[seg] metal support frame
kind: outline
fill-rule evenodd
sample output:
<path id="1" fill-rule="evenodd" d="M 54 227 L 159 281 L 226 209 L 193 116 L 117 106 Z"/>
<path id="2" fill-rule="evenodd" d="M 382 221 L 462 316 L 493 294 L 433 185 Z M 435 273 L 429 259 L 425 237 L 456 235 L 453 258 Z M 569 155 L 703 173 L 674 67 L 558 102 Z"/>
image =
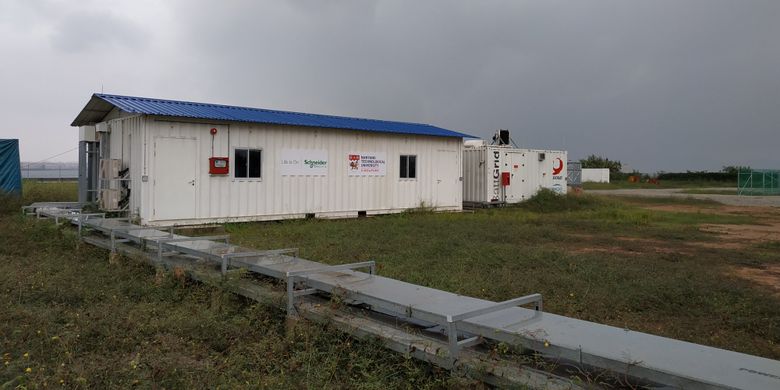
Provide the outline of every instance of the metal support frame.
<path id="1" fill-rule="evenodd" d="M 78 216 L 81 212 L 81 208 L 68 208 L 64 209 L 54 208 L 52 211 L 42 207 L 37 207 L 39 208 L 35 208 L 36 219 L 49 218 L 53 218 L 56 225 L 60 225 L 60 218 L 72 218 Z"/>
<path id="2" fill-rule="evenodd" d="M 141 230 L 145 230 L 148 228 L 143 228 L 135 226 L 126 227 L 116 228 L 111 229 L 110 233 L 111 253 L 116 253 L 116 243 L 123 243 L 132 241 L 132 239 L 127 237 L 123 233 L 131 231 Z M 117 239 L 117 236 L 124 237 L 124 238 Z"/>
<path id="3" fill-rule="evenodd" d="M 83 204 L 79 202 L 35 202 L 35 203 L 21 207 L 22 213 L 26 215 L 34 215 L 38 209 L 54 208 L 60 211 L 75 210 L 81 210 Z M 28 210 L 32 210 L 31 212 Z"/>
<path id="4" fill-rule="evenodd" d="M 169 227 L 167 232 L 167 236 L 147 237 L 140 237 L 140 245 L 142 250 L 147 250 L 148 245 L 146 245 L 150 242 L 158 243 L 159 240 L 167 238 L 174 238 L 174 226 Z M 154 229 L 160 231 L 160 229 Z"/>
<path id="5" fill-rule="evenodd" d="M 220 255 L 221 272 L 223 276 L 227 274 L 228 269 L 231 264 L 231 260 L 235 259 L 257 257 L 265 257 L 284 254 L 285 253 L 293 253 L 297 257 L 298 252 L 298 248 L 292 248 L 288 249 L 271 250 L 256 252 L 237 252 Z"/>
<path id="6" fill-rule="evenodd" d="M 82 203 L 91 203 L 96 201 L 98 192 L 97 188 L 97 182 L 99 153 L 98 151 L 99 143 L 94 141 L 79 141 L 78 176 L 78 200 Z"/>
<path id="7" fill-rule="evenodd" d="M 447 334 L 451 359 L 456 360 L 459 354 L 460 349 L 476 345 L 481 343 L 482 339 L 479 335 L 458 341 L 458 333 L 457 324 L 461 321 L 506 309 L 512 307 L 535 303 L 535 311 L 543 311 L 543 298 L 541 294 L 536 293 L 500 302 L 486 307 L 465 312 L 454 315 L 447 315 L 446 322 Z"/>
<path id="8" fill-rule="evenodd" d="M 169 232 L 169 237 L 152 238 L 144 239 L 147 241 L 151 241 L 157 243 L 157 257 L 158 261 L 162 261 L 163 251 L 166 245 L 172 247 L 171 252 L 173 253 L 184 252 L 176 249 L 181 249 L 181 247 L 174 247 L 169 244 L 184 242 L 207 241 L 224 241 L 226 245 L 229 245 L 230 235 L 224 235 L 206 236 L 198 237 L 176 237 L 173 233 L 173 228 L 171 228 Z M 197 253 L 187 252 L 188 253 L 200 257 Z"/>
<path id="9" fill-rule="evenodd" d="M 286 281 L 287 299 L 286 308 L 288 317 L 293 317 L 297 315 L 294 305 L 294 299 L 298 296 L 313 294 L 321 290 L 315 288 L 305 288 L 301 290 L 295 290 L 295 283 L 297 278 L 308 275 L 327 272 L 331 272 L 364 268 L 369 268 L 369 275 L 375 275 L 376 269 L 376 265 L 375 261 L 367 261 L 363 262 L 353 263 L 296 271 L 288 271 L 286 274 Z"/>
<path id="10" fill-rule="evenodd" d="M 96 217 L 105 218 L 106 214 L 107 213 L 80 213 L 77 215 L 78 235 L 80 236 L 82 235 L 83 227 L 83 223 L 91 217 Z"/>

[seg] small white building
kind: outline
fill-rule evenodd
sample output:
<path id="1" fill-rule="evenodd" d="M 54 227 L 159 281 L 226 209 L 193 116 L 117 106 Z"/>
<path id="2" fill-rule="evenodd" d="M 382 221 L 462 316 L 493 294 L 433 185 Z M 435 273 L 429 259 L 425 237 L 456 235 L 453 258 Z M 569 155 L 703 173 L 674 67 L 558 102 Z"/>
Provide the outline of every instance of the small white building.
<path id="1" fill-rule="evenodd" d="M 240 107 L 102 94 L 94 94 L 71 125 L 80 127 L 80 201 L 99 201 L 103 209 L 125 211 L 144 225 L 174 225 L 313 217 L 345 217 L 398 212 L 422 206 L 440 210 L 462 210 L 462 155 L 464 134 L 429 125 L 299 113 Z"/>
<path id="2" fill-rule="evenodd" d="M 532 197 L 543 187 L 561 194 L 567 193 L 567 151 L 522 149 L 504 145 L 486 145 L 484 141 L 467 141 L 463 152 L 464 170 L 464 183 L 463 200 L 466 205 L 481 205 L 517 203 Z"/>
<path id="3" fill-rule="evenodd" d="M 581 172 L 581 182 L 610 183 L 610 170 L 607 168 L 582 168 Z"/>

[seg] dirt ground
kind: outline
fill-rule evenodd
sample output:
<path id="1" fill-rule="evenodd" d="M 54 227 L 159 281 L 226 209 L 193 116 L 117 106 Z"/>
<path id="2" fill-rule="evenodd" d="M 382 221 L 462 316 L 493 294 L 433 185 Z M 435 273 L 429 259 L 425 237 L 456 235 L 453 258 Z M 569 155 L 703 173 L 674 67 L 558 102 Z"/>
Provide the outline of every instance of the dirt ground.
<path id="1" fill-rule="evenodd" d="M 702 231 L 719 235 L 719 240 L 703 242 L 699 241 L 688 242 L 687 245 L 716 249 L 725 249 L 736 250 L 743 249 L 749 246 L 780 242 L 780 209 L 771 207 L 720 205 L 714 206 L 675 205 L 649 205 L 644 208 L 655 210 L 676 212 L 694 212 L 729 215 L 745 215 L 757 218 L 758 224 L 703 224 L 698 228 Z M 733 267 L 729 271 L 735 276 L 745 279 L 772 290 L 774 296 L 780 298 L 780 264 L 764 264 L 757 267 L 751 266 Z"/>
<path id="2" fill-rule="evenodd" d="M 733 271 L 735 276 L 748 280 L 772 290 L 775 297 L 780 298 L 780 265 L 776 264 L 771 265 L 767 265 L 758 268 L 754 267 L 735 267 Z"/>
<path id="3" fill-rule="evenodd" d="M 700 224 L 698 230 L 716 235 L 718 239 L 703 241 L 689 240 L 671 243 L 663 240 L 637 237 L 612 237 L 618 243 L 598 243 L 598 236 L 587 234 L 577 234 L 578 242 L 572 244 L 569 251 L 576 254 L 595 253 L 606 253 L 629 257 L 650 253 L 674 255 L 694 255 L 701 254 L 703 250 L 728 250 L 737 251 L 760 245 L 778 245 L 780 241 L 780 208 L 763 206 L 744 206 L 709 204 L 701 205 L 675 204 L 640 204 L 641 208 L 657 211 L 749 216 L 755 218 L 756 224 Z M 727 269 L 727 275 L 744 279 L 771 291 L 774 296 L 780 299 L 780 264 L 761 264 L 748 266 L 734 266 Z"/>

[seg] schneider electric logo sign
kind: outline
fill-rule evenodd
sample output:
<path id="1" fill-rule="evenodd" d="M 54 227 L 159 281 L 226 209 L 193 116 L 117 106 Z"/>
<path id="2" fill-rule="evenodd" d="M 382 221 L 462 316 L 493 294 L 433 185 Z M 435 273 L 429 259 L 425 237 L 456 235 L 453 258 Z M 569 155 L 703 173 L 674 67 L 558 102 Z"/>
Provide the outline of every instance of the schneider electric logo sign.
<path id="1" fill-rule="evenodd" d="M 323 168 L 327 167 L 327 161 L 323 160 L 312 160 L 304 159 L 304 164 L 308 166 L 310 168 Z"/>
<path id="2" fill-rule="evenodd" d="M 289 149 L 285 149 L 281 151 L 279 161 L 279 171 L 282 176 L 327 176 L 328 172 L 328 154 L 326 150 Z"/>

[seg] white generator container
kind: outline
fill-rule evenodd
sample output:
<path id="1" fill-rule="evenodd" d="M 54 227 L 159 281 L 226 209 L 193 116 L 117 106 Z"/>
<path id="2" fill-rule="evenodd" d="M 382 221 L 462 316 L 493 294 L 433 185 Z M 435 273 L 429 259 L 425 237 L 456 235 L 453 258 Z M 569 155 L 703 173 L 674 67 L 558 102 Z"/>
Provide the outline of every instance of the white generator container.
<path id="1" fill-rule="evenodd" d="M 566 176 L 567 172 L 567 151 L 524 149 L 493 145 L 475 146 L 465 145 L 463 152 L 464 191 L 463 196 L 464 205 L 482 205 L 512 203 L 517 203 L 532 197 L 543 187 L 564 195 L 567 190 Z"/>

